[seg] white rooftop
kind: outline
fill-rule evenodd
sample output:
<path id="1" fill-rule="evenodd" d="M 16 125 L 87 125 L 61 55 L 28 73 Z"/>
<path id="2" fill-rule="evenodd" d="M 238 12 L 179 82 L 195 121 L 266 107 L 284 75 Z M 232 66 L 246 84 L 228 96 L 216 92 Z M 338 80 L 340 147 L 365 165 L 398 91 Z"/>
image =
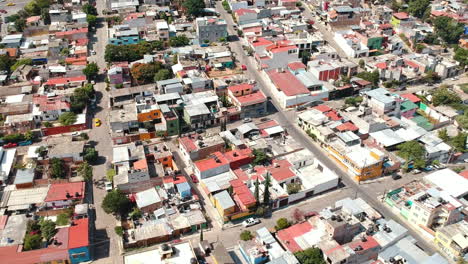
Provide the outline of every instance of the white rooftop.
<path id="1" fill-rule="evenodd" d="M 155 188 L 150 188 L 150 189 L 140 192 L 136 193 L 136 201 L 137 205 L 139 208 L 143 208 L 150 205 L 160 202 L 161 202 L 161 200 Z"/>
<path id="2" fill-rule="evenodd" d="M 134 254 L 125 256 L 124 261 L 125 264 L 172 264 L 187 263 L 191 263 L 191 259 L 195 257 L 191 246 L 189 242 L 179 243 L 181 244 L 172 245 L 174 254 L 169 258 L 163 260 L 159 250 L 159 248 L 152 250 Z"/>
<path id="3" fill-rule="evenodd" d="M 439 187 L 451 195 L 457 198 L 468 194 L 468 179 L 465 178 L 451 170 L 450 168 L 445 169 L 433 172 L 426 176 L 425 175 L 425 179 Z"/>

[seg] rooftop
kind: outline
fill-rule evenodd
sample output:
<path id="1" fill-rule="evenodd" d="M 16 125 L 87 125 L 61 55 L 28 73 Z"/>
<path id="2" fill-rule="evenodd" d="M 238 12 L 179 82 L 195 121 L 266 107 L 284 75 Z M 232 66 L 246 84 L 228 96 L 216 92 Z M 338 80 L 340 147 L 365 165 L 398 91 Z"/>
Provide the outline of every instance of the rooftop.
<path id="1" fill-rule="evenodd" d="M 50 202 L 68 200 L 83 199 L 85 194 L 84 195 L 85 189 L 85 182 L 71 182 L 67 183 L 59 183 L 51 184 L 48 192 L 46 197 L 44 201 L 46 202 Z"/>
<path id="2" fill-rule="evenodd" d="M 161 199 L 155 188 L 151 188 L 137 193 L 136 194 L 136 202 L 139 208 L 143 208 L 150 205 L 161 202 Z"/>
<path id="3" fill-rule="evenodd" d="M 69 228 L 69 238 L 68 245 L 70 249 L 84 247 L 89 245 L 89 222 L 88 218 L 80 218 L 82 219 L 77 219 L 73 220 L 73 224 Z"/>
<path id="4" fill-rule="evenodd" d="M 439 187 L 454 197 L 460 197 L 468 194 L 468 179 L 461 176 L 450 169 L 446 168 L 441 170 L 435 171 L 424 177 L 425 179 Z"/>
<path id="5" fill-rule="evenodd" d="M 127 255 L 124 258 L 124 264 L 153 264 L 186 263 L 191 263 L 191 260 L 196 257 L 189 242 L 182 242 L 184 243 L 170 245 L 172 249 L 174 254 L 169 258 L 163 259 L 159 248 L 138 253 Z"/>
<path id="6" fill-rule="evenodd" d="M 293 96 L 303 94 L 309 94 L 309 91 L 291 72 L 277 69 L 274 69 L 267 72 L 267 73 L 271 80 L 277 88 L 279 90 L 283 92 L 287 96 Z"/>

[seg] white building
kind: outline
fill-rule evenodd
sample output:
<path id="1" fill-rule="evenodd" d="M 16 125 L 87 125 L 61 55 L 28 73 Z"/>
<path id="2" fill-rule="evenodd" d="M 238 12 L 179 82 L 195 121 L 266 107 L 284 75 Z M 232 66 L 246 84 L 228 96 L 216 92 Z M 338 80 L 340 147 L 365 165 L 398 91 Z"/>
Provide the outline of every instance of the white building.
<path id="1" fill-rule="evenodd" d="M 339 31 L 335 32 L 334 39 L 339 47 L 343 50 L 348 57 L 352 58 L 367 57 L 369 54 L 369 48 L 365 45 L 362 43 L 360 39 L 356 37 L 352 30 L 347 30 L 343 31 Z"/>

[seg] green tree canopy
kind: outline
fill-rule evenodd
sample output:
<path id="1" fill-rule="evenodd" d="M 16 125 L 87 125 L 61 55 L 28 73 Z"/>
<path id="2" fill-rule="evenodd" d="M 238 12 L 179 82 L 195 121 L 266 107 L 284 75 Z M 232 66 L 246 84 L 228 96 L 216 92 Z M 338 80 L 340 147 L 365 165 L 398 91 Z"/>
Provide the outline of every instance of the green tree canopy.
<path id="1" fill-rule="evenodd" d="M 265 152 L 261 150 L 257 149 L 254 149 L 253 151 L 254 159 L 252 163 L 254 164 L 252 165 L 262 165 L 268 162 L 269 162 L 269 158 Z"/>
<path id="2" fill-rule="evenodd" d="M 30 234 L 26 234 L 24 240 L 24 245 L 23 247 L 25 251 L 33 250 L 35 249 L 39 249 L 41 244 L 42 239 L 40 235 L 38 234 L 33 234 L 35 235 Z"/>
<path id="3" fill-rule="evenodd" d="M 454 59 L 455 60 L 459 62 L 461 67 L 463 67 L 468 66 L 468 49 L 462 48 L 458 48 L 455 50 Z"/>
<path id="4" fill-rule="evenodd" d="M 54 178 L 65 178 L 65 174 L 66 174 L 64 161 L 58 158 L 52 158 L 50 161 L 50 173 L 53 179 Z"/>
<path id="5" fill-rule="evenodd" d="M 156 62 L 152 63 L 137 63 L 132 66 L 131 71 L 132 77 L 136 80 L 138 84 L 145 84 L 153 82 L 157 73 L 161 70 L 163 69 L 162 63 L 160 62 Z"/>
<path id="6" fill-rule="evenodd" d="M 294 255 L 301 264 L 324 264 L 326 263 L 324 259 L 323 254 L 319 248 L 308 248 L 308 249 L 301 251 L 295 252 Z"/>
<path id="7" fill-rule="evenodd" d="M 132 62 L 143 58 L 144 55 L 149 53 L 153 50 L 153 46 L 147 42 L 141 42 L 137 44 L 117 45 L 107 44 L 104 56 L 106 62 L 110 62 L 127 61 Z"/>
<path id="8" fill-rule="evenodd" d="M 77 169 L 77 171 L 78 175 L 82 177 L 85 181 L 89 181 L 92 180 L 93 176 L 93 169 L 86 160 L 85 162 L 81 163 Z"/>
<path id="9" fill-rule="evenodd" d="M 165 80 L 171 78 L 172 74 L 171 73 L 168 69 L 161 69 L 156 73 L 154 77 L 154 81 L 158 81 Z"/>
<path id="10" fill-rule="evenodd" d="M 205 7 L 205 3 L 204 1 L 196 0 L 185 0 L 182 4 L 183 7 L 187 10 L 187 14 L 195 17 L 203 15 L 203 10 Z"/>
<path id="11" fill-rule="evenodd" d="M 47 241 L 51 241 L 50 240 L 56 233 L 56 223 L 50 220 L 43 220 L 45 221 L 41 221 L 40 225 L 41 225 L 40 229 L 42 237 Z"/>
<path id="12" fill-rule="evenodd" d="M 279 218 L 276 223 L 275 228 L 277 231 L 287 228 L 291 226 L 291 223 L 285 218 Z"/>
<path id="13" fill-rule="evenodd" d="M 109 214 L 116 214 L 123 215 L 127 213 L 130 209 L 130 201 L 125 194 L 123 194 L 120 190 L 116 189 L 114 189 L 106 194 L 101 205 L 104 211 Z"/>
<path id="14" fill-rule="evenodd" d="M 416 141 L 412 140 L 414 141 L 408 141 L 401 144 L 397 146 L 397 150 L 398 150 L 397 154 L 401 157 L 405 159 L 406 161 L 405 167 L 407 168 L 410 161 L 414 162 L 414 167 L 416 167 L 420 168 L 425 166 L 424 162 L 425 156 L 425 150 L 423 146 Z"/>
<path id="15" fill-rule="evenodd" d="M 437 35 L 447 43 L 450 44 L 457 44 L 464 30 L 464 25 L 451 18 L 444 16 L 439 16 L 441 17 L 436 17 L 433 21 L 433 25 L 435 29 Z"/>
<path id="16" fill-rule="evenodd" d="M 89 79 L 93 79 L 98 75 L 99 69 L 98 65 L 94 62 L 90 62 L 92 63 L 87 64 L 85 68 L 83 70 L 83 74 L 87 77 L 88 81 Z"/>
<path id="17" fill-rule="evenodd" d="M 11 71 L 11 67 L 15 64 L 15 60 L 10 57 L 7 55 L 0 55 L 0 71 L 5 71 L 8 73 L 12 72 Z"/>
<path id="18" fill-rule="evenodd" d="M 72 125 L 73 124 L 77 121 L 77 117 L 75 113 L 71 112 L 66 112 L 62 114 L 61 114 L 58 119 L 60 123 L 64 126 Z"/>
<path id="19" fill-rule="evenodd" d="M 244 241 L 247 241 L 252 239 L 253 237 L 252 233 L 248 230 L 243 231 L 240 235 L 240 239 Z"/>
<path id="20" fill-rule="evenodd" d="M 98 158 L 98 152 L 94 149 L 96 148 L 87 147 L 89 148 L 85 148 L 84 152 L 84 156 L 83 157 L 85 161 L 92 164 L 96 162 Z"/>
<path id="21" fill-rule="evenodd" d="M 430 9 L 430 0 L 410 0 L 408 6 L 408 12 L 412 15 L 419 18 L 423 18 L 427 9 Z"/>
<path id="22" fill-rule="evenodd" d="M 26 59 L 20 59 L 15 62 L 11 67 L 11 71 L 14 71 L 19 67 L 23 65 L 32 65 L 32 59 L 28 58 L 24 58 Z"/>
<path id="23" fill-rule="evenodd" d="M 437 88 L 432 94 L 432 102 L 435 106 L 444 105 L 448 105 L 456 103 L 460 103 L 461 99 L 456 93 L 446 88 Z"/>
<path id="24" fill-rule="evenodd" d="M 96 15 L 94 15 L 88 14 L 86 18 L 88 23 L 88 27 L 96 27 L 98 19 Z"/>
<path id="25" fill-rule="evenodd" d="M 190 40 L 184 35 L 178 35 L 180 36 L 175 36 L 170 38 L 170 46 L 175 47 L 177 47 L 186 46 L 190 44 Z"/>
<path id="26" fill-rule="evenodd" d="M 86 4 L 82 6 L 82 11 L 88 15 L 93 15 L 97 16 L 98 15 L 97 10 L 95 7 L 90 4 Z"/>
<path id="27" fill-rule="evenodd" d="M 378 71 L 376 70 L 372 72 L 361 72 L 356 75 L 356 76 L 360 78 L 368 81 L 372 83 L 374 86 L 378 84 L 380 77 L 380 75 Z"/>

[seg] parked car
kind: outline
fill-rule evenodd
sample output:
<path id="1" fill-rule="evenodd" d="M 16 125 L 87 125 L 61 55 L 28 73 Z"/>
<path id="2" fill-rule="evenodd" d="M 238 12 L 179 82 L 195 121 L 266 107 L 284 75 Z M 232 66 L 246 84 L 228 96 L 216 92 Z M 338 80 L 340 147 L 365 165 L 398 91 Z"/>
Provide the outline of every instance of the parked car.
<path id="1" fill-rule="evenodd" d="M 18 146 L 18 144 L 16 143 L 8 143 L 4 145 L 3 144 L 3 148 L 7 148 L 5 149 L 9 148 L 13 148 Z"/>
<path id="2" fill-rule="evenodd" d="M 191 174 L 190 177 L 193 183 L 198 183 L 198 178 L 193 174 Z"/>
<path id="3" fill-rule="evenodd" d="M 247 70 L 247 66 L 243 64 L 242 66 L 241 64 L 241 67 L 243 71 Z"/>
<path id="4" fill-rule="evenodd" d="M 8 6 L 15 6 L 16 4 L 15 3 L 11 3 L 11 2 L 6 5 Z"/>
<path id="5" fill-rule="evenodd" d="M 246 227 L 252 226 L 260 223 L 260 220 L 255 218 L 249 218 L 245 220 L 242 223 L 243 226 Z"/>
<path id="6" fill-rule="evenodd" d="M 96 127 L 97 127 L 101 126 L 101 120 L 99 118 L 95 118 L 94 121 Z"/>
<path id="7" fill-rule="evenodd" d="M 30 140 L 25 140 L 27 141 L 22 141 L 17 144 L 20 146 L 25 146 L 32 145 L 32 141 Z"/>
<path id="8" fill-rule="evenodd" d="M 415 169 L 411 172 L 413 172 L 413 174 L 417 174 L 421 173 L 421 171 L 417 169 Z"/>
<path id="9" fill-rule="evenodd" d="M 398 174 L 393 174 L 392 177 L 393 180 L 397 180 L 402 178 L 402 176 Z"/>
<path id="10" fill-rule="evenodd" d="M 105 189 L 108 193 L 109 192 L 113 190 L 112 182 L 106 181 L 105 184 Z"/>
<path id="11" fill-rule="evenodd" d="M 7 14 L 8 12 L 6 10 L 2 9 L 1 8 L 0 13 Z"/>
<path id="12" fill-rule="evenodd" d="M 252 122 L 252 119 L 250 118 L 244 118 L 243 121 L 243 123 L 247 123 Z"/>
<path id="13" fill-rule="evenodd" d="M 318 215 L 318 212 L 314 211 L 311 211 L 305 214 L 304 215 L 305 218 L 308 218 Z"/>

